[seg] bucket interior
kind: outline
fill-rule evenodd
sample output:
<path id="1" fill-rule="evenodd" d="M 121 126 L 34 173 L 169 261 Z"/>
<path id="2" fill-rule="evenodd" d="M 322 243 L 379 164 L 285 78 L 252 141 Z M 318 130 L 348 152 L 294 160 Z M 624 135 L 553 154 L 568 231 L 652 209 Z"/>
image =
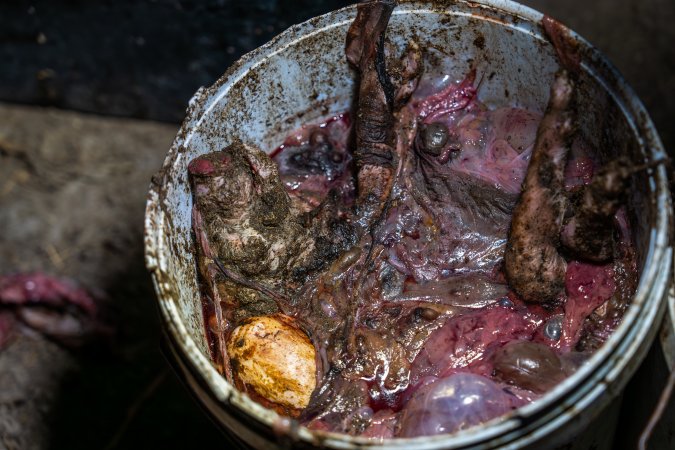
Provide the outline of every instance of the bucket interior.
<path id="1" fill-rule="evenodd" d="M 170 296 L 160 294 L 160 304 L 170 309 L 174 319 L 205 360 L 210 360 L 198 284 L 191 229 L 192 198 L 187 177 L 187 165 L 194 158 L 204 153 L 220 150 L 236 138 L 269 152 L 273 151 L 291 130 L 350 109 L 355 86 L 355 74 L 349 67 L 344 56 L 345 35 L 355 10 L 347 8 L 292 28 L 265 46 L 244 57 L 214 86 L 199 93 L 194 99 L 183 127 L 167 159 L 157 191 L 162 215 L 161 229 L 152 239 L 157 239 L 160 265 L 156 281 Z M 544 39 L 538 22 L 531 22 L 531 17 L 509 16 L 498 8 L 452 1 L 452 10 L 419 3 L 406 3 L 394 11 L 386 37 L 393 50 L 400 53 L 412 38 L 425 50 L 425 73 L 460 80 L 474 67 L 480 84 L 478 98 L 489 106 L 516 106 L 540 112 L 545 109 L 554 74 L 559 67 L 553 47 Z M 586 53 L 577 94 L 579 105 L 578 133 L 607 160 L 616 155 L 629 155 L 636 164 L 655 159 L 644 138 L 639 137 L 640 117 L 633 117 L 621 98 L 626 95 L 611 69 L 593 53 Z M 657 183 L 649 171 L 634 175 L 629 211 L 641 271 L 651 255 L 658 214 Z"/>

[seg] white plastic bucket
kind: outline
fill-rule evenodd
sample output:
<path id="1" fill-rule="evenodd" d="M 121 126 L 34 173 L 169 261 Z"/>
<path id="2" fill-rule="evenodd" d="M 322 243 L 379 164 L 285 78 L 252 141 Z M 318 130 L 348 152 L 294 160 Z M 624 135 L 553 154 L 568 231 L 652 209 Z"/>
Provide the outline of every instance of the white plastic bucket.
<path id="1" fill-rule="evenodd" d="M 200 89 L 191 101 L 186 119 L 149 191 L 145 228 L 146 264 L 152 274 L 171 354 L 189 386 L 218 424 L 243 444 L 256 448 L 362 448 L 550 448 L 570 444 L 564 448 L 609 448 L 617 410 L 607 406 L 621 395 L 622 389 L 645 355 L 659 327 L 666 304 L 665 299 L 671 280 L 672 251 L 669 240 L 672 206 L 664 167 L 635 175 L 629 210 L 636 236 L 641 276 L 637 292 L 618 329 L 580 370 L 536 402 L 492 422 L 452 435 L 374 442 L 364 438 L 311 431 L 256 404 L 221 377 L 209 359 L 191 236 L 191 195 L 187 179 L 187 165 L 195 156 L 221 149 L 237 138 L 271 152 L 292 129 L 350 108 L 354 77 L 344 57 L 345 34 L 356 13 L 353 6 L 293 26 L 270 42 L 241 58 L 212 88 Z M 484 76 L 479 92 L 480 99 L 490 105 L 512 104 L 538 111 L 544 110 L 550 84 L 558 65 L 552 45 L 543 36 L 540 13 L 508 0 L 475 2 L 461 1 L 401 2 L 393 14 L 386 36 L 401 49 L 414 34 L 423 49 L 429 45 L 446 50 L 446 57 L 427 60 L 428 70 L 447 73 L 460 80 L 474 65 Z M 621 77 L 599 52 L 571 31 L 571 37 L 579 41 L 582 56 L 580 133 L 607 156 L 629 153 L 635 161 L 654 161 L 666 155 L 645 109 Z"/>

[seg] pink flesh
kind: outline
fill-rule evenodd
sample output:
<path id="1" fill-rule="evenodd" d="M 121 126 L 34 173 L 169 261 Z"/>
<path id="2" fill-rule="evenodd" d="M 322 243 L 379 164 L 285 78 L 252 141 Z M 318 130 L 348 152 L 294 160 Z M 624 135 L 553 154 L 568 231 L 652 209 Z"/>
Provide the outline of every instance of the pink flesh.
<path id="1" fill-rule="evenodd" d="M 107 333 L 111 331 L 106 325 L 99 321 L 100 308 L 91 294 L 68 279 L 60 279 L 41 273 L 27 273 L 0 276 L 0 306 L 11 307 L 9 311 L 0 311 L 0 348 L 8 342 L 17 320 L 35 330 L 68 344 L 79 344 L 90 332 Z"/>
<path id="2" fill-rule="evenodd" d="M 373 234 L 382 249 L 372 257 L 373 270 L 358 293 L 346 288 L 319 303 L 323 315 L 338 323 L 343 319 L 341 310 L 351 297 L 367 298 L 355 313 L 353 331 L 369 327 L 368 323 L 379 320 L 404 326 L 413 309 L 434 307 L 439 316 L 428 324 L 426 335 L 406 341 L 410 375 L 394 391 L 386 387 L 389 362 L 385 360 L 377 378 L 360 378 L 370 384 L 372 422 L 360 435 L 377 439 L 393 437 L 399 414 L 424 385 L 466 372 L 490 378 L 493 372 L 491 357 L 495 350 L 513 340 L 535 341 L 551 347 L 563 356 L 574 350 L 579 341 L 585 319 L 613 295 L 616 289 L 612 265 L 596 266 L 573 261 L 569 262 L 566 277 L 567 297 L 561 299 L 561 306 L 547 308 L 522 302 L 506 285 L 501 269 L 510 216 L 486 223 L 450 192 L 428 201 L 421 200 L 408 189 L 408 185 L 399 183 L 394 189 L 395 201 Z M 452 149 L 449 142 L 436 160 L 434 170 L 446 177 L 466 176 L 506 195 L 518 195 L 526 172 L 541 115 L 523 109 L 506 107 L 490 110 L 478 100 L 474 72 L 465 79 L 424 98 L 415 97 L 406 107 L 423 123 L 442 122 L 460 145 L 461 150 Z M 324 201 L 330 189 L 337 190 L 343 203 L 348 206 L 353 203 L 354 189 L 348 158 L 336 176 L 298 172 L 284 162 L 284 153 L 308 146 L 310 133 L 318 128 L 325 129 L 336 152 L 346 152 L 349 123 L 345 115 L 319 125 L 307 126 L 290 135 L 272 157 L 279 163 L 281 177 L 291 197 L 301 210 L 310 211 Z M 571 189 L 590 183 L 595 165 L 586 144 L 579 140 L 573 146 L 565 173 L 565 186 Z M 540 395 L 516 386 L 508 386 L 513 408 L 537 399 Z M 545 336 L 543 329 L 550 318 L 564 314 L 562 334 L 558 341 Z M 344 431 L 334 422 L 317 418 L 308 423 L 309 428 L 331 431 Z M 347 273 L 328 274 L 324 277 L 349 287 L 355 277 L 352 265 Z M 630 233 L 623 210 L 616 218 L 625 247 L 629 248 Z M 393 288 L 385 289 L 380 281 L 386 272 L 398 280 Z M 400 319 L 389 319 L 387 315 L 392 308 L 400 308 Z M 307 290 L 307 297 L 322 295 L 321 288 Z M 409 177 L 412 169 L 403 167 L 399 180 Z M 319 354 L 326 359 L 326 347 L 317 344 Z M 312 319 L 300 311 L 298 315 L 311 325 Z M 617 321 L 607 326 L 606 337 L 616 325 Z M 511 301 L 509 305 L 497 304 L 499 299 Z"/>
<path id="3" fill-rule="evenodd" d="M 97 306 L 92 296 L 83 289 L 76 286 L 72 281 L 56 278 L 39 273 L 0 276 L 0 301 L 5 305 L 21 305 L 40 304 L 57 307 L 65 307 L 70 304 L 76 306 L 87 314 L 92 316 L 97 313 Z"/>
<path id="4" fill-rule="evenodd" d="M 517 310 L 506 307 L 494 306 L 458 316 L 449 320 L 429 337 L 413 364 L 411 379 L 415 382 L 425 376 L 441 376 L 453 373 L 458 369 L 465 368 L 481 359 L 489 346 L 499 346 L 515 339 L 530 339 L 535 329 L 544 321 L 538 315 L 530 313 L 527 309 Z"/>
<path id="5" fill-rule="evenodd" d="M 350 164 L 351 160 L 346 149 L 346 143 L 350 129 L 350 122 L 349 115 L 345 113 L 333 117 L 321 124 L 303 127 L 287 137 L 282 145 L 272 152 L 271 156 L 279 166 L 281 178 L 287 191 L 294 202 L 304 211 L 309 211 L 319 206 L 331 189 L 335 189 L 339 191 L 345 201 L 349 201 L 354 194 L 354 183 L 350 176 Z M 340 166 L 341 173 L 334 177 L 326 176 L 325 174 L 305 173 L 292 169 L 283 158 L 292 149 L 309 148 L 311 133 L 318 130 L 323 130 L 326 134 L 330 143 L 334 148 L 335 152 L 344 156 L 344 161 Z"/>

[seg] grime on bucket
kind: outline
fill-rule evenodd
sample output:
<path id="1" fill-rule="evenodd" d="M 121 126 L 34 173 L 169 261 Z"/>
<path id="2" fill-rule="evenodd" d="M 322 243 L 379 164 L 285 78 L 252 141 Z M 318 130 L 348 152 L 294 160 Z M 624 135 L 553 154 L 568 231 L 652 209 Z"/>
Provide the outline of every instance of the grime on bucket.
<path id="1" fill-rule="evenodd" d="M 579 58 L 551 19 L 543 25 L 555 46 L 562 66 L 553 82 L 544 115 L 511 106 L 488 108 L 478 96 L 481 74 L 472 69 L 461 81 L 422 72 L 425 51 L 412 41 L 400 55 L 386 45 L 385 35 L 394 0 L 362 3 L 346 37 L 346 58 L 360 76 L 353 109 L 291 133 L 271 155 L 238 139 L 222 150 L 199 156 L 188 166 L 194 201 L 192 219 L 205 314 L 214 362 L 226 379 L 263 405 L 294 418 L 310 428 L 381 439 L 451 433 L 488 421 L 541 397 L 584 363 L 618 326 L 636 288 L 638 272 L 624 198 L 632 174 L 645 168 L 622 158 L 607 162 L 575 132 L 575 124 L 583 115 L 574 101 Z"/>

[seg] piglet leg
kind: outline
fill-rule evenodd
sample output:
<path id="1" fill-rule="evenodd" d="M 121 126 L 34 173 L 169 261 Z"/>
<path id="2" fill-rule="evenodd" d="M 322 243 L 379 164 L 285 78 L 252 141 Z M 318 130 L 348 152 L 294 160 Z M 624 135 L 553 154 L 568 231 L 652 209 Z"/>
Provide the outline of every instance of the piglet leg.
<path id="1" fill-rule="evenodd" d="M 224 304 L 229 310 L 235 306 L 230 299 L 222 297 L 220 291 L 217 280 L 219 276 L 218 268 L 214 260 L 214 255 L 207 234 L 202 215 L 195 205 L 192 211 L 193 228 L 195 235 L 197 246 L 197 264 L 200 275 L 204 283 L 204 290 L 210 301 L 213 302 L 216 324 L 209 324 L 216 336 L 217 344 L 217 355 L 222 364 L 222 372 L 228 381 L 232 382 L 232 373 L 229 360 L 226 356 L 226 333 L 229 326 L 228 321 L 225 320 Z"/>
<path id="2" fill-rule="evenodd" d="M 632 166 L 628 158 L 622 157 L 610 162 L 601 169 L 589 185 L 585 187 L 583 194 L 574 214 L 566 224 L 561 233 L 561 243 L 577 258 L 588 261 L 599 263 L 608 261 L 613 257 L 614 249 L 614 216 L 618 210 L 625 202 L 632 174 L 665 162 L 661 160 L 646 165 Z"/>
<path id="3" fill-rule="evenodd" d="M 366 225 L 379 216 L 390 193 L 392 187 L 397 161 L 395 149 L 395 137 L 393 107 L 395 95 L 395 89 L 386 71 L 384 51 L 384 37 L 388 21 L 397 2 L 389 0 L 382 0 L 359 4 L 357 16 L 348 31 L 346 43 L 346 53 L 348 61 L 356 68 L 360 75 L 355 125 L 356 147 L 354 154 L 358 172 L 357 179 L 358 196 L 357 205 Z"/>
<path id="4" fill-rule="evenodd" d="M 505 272 L 510 285 L 523 299 L 533 302 L 542 302 L 554 300 L 559 294 L 563 293 L 567 261 L 558 253 L 559 239 L 565 209 L 564 170 L 573 130 L 570 106 L 573 95 L 573 85 L 566 71 L 563 70 L 557 73 L 552 87 L 548 107 L 537 132 L 537 137 L 519 201 L 514 211 L 505 256 Z"/>

